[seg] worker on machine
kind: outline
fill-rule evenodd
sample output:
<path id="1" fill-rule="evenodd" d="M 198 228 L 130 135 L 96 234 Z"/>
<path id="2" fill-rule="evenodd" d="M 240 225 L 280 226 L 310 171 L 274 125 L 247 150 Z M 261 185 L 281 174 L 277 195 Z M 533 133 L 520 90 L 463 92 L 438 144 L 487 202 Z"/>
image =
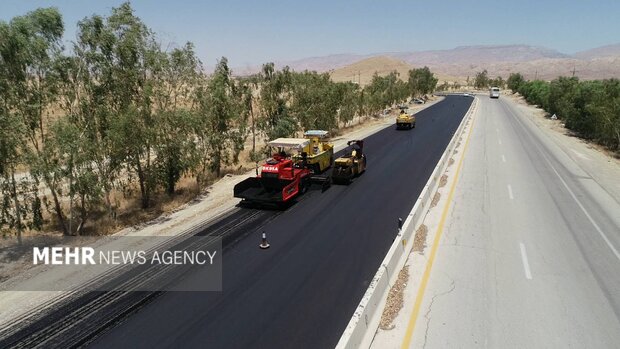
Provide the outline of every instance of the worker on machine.
<path id="1" fill-rule="evenodd" d="M 288 156 L 284 150 L 280 150 L 279 152 L 273 154 L 273 159 L 279 161 L 286 159 Z"/>
<path id="2" fill-rule="evenodd" d="M 362 141 L 353 141 L 351 145 L 352 149 L 351 156 L 355 158 L 359 158 L 361 154 L 361 145 Z"/>

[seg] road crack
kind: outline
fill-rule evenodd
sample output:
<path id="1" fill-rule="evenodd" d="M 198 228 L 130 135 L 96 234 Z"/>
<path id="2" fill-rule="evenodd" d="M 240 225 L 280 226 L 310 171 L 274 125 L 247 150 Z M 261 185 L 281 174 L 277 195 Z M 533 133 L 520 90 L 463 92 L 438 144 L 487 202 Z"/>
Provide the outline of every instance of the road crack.
<path id="1" fill-rule="evenodd" d="M 450 289 L 442 293 L 435 294 L 432 298 L 427 311 L 424 317 L 425 317 L 426 321 L 426 327 L 423 346 L 421 347 L 424 349 L 426 346 L 428 338 L 428 330 L 429 332 L 431 318 L 430 313 L 432 309 L 432 307 L 435 301 L 438 297 L 444 296 L 454 291 L 455 289 L 455 282 L 453 279 L 451 283 Z"/>

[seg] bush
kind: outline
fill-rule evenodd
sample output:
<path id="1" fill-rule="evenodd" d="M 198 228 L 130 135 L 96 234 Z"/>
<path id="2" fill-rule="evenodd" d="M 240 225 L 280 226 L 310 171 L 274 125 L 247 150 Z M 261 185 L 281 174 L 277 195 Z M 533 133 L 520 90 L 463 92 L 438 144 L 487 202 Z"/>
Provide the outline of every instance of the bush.
<path id="1" fill-rule="evenodd" d="M 509 77 L 506 82 L 507 83 L 507 87 L 515 92 L 519 90 L 521 86 L 525 81 L 524 77 L 519 73 L 511 73 Z"/>
<path id="2" fill-rule="evenodd" d="M 516 92 L 518 91 L 528 102 L 539 106 L 550 114 L 555 114 L 559 118 L 564 120 L 567 128 L 578 133 L 582 137 L 593 140 L 613 150 L 618 150 L 620 146 L 620 80 L 615 79 L 588 81 L 580 81 L 574 77 L 560 77 L 550 82 L 538 80 L 532 81 L 525 81 L 519 73 L 510 75 L 507 81 L 509 88 Z"/>
<path id="3" fill-rule="evenodd" d="M 533 81 L 528 81 L 522 84 L 519 90 L 519 92 L 529 103 L 537 105 L 546 110 L 547 110 L 548 106 L 549 94 L 549 83 L 539 80 L 535 80 Z"/>

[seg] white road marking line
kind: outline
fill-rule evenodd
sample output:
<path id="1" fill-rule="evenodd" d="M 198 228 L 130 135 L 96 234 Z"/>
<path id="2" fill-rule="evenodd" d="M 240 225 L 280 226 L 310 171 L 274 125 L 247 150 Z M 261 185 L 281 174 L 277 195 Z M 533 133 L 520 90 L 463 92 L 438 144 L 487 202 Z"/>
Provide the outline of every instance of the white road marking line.
<path id="1" fill-rule="evenodd" d="M 573 149 L 571 149 L 577 156 L 581 158 L 586 160 L 590 160 L 590 158 L 583 154 Z"/>
<path id="2" fill-rule="evenodd" d="M 512 201 L 514 198 L 513 193 L 511 185 L 509 185 L 507 186 L 508 190 L 509 197 Z"/>
<path id="3" fill-rule="evenodd" d="M 564 180 L 559 173 L 551 163 L 547 156 L 543 153 L 542 149 L 535 143 L 533 143 L 541 155 L 552 169 L 572 197 L 586 216 L 590 222 L 595 228 L 611 250 L 618 260 L 620 260 L 620 253 L 612 244 L 606 235 L 598 225 L 593 219 L 583 205 L 577 198 L 576 196 Z M 510 109 L 507 110 L 518 119 L 518 116 Z"/>
<path id="4" fill-rule="evenodd" d="M 502 143 L 501 139 L 498 139 L 498 140 L 499 145 L 503 144 Z"/>
<path id="5" fill-rule="evenodd" d="M 502 155 L 502 160 L 505 164 L 506 160 L 506 159 L 504 155 Z"/>
<path id="6" fill-rule="evenodd" d="M 590 222 L 595 228 L 611 250 L 618 260 L 620 260 L 620 253 L 612 244 L 607 236 L 598 225 L 591 216 L 580 201 L 578 199 L 574 193 L 563 179 L 558 172 L 545 155 L 541 153 L 546 161 L 560 180 L 564 186 L 586 216 Z"/>
<path id="7" fill-rule="evenodd" d="M 531 281 L 532 277 L 528 260 L 525 247 L 523 243 L 520 243 L 520 248 L 523 266 L 524 267 L 525 277 Z"/>

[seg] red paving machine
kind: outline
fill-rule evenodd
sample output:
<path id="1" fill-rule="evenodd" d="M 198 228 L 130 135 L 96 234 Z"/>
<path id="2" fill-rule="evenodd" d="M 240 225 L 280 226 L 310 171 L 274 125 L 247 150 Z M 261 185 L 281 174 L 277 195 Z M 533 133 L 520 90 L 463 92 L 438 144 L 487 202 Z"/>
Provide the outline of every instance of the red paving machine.
<path id="1" fill-rule="evenodd" d="M 263 204 L 274 204 L 279 205 L 287 203 L 299 195 L 307 191 L 311 184 L 318 183 L 325 189 L 331 182 L 330 177 L 318 174 L 308 168 L 307 153 L 303 151 L 310 143 L 310 139 L 286 138 L 278 138 L 268 143 L 269 146 L 278 150 L 262 167 L 261 172 L 258 176 L 246 179 L 234 186 L 234 197 L 242 198 L 244 202 Z"/>

